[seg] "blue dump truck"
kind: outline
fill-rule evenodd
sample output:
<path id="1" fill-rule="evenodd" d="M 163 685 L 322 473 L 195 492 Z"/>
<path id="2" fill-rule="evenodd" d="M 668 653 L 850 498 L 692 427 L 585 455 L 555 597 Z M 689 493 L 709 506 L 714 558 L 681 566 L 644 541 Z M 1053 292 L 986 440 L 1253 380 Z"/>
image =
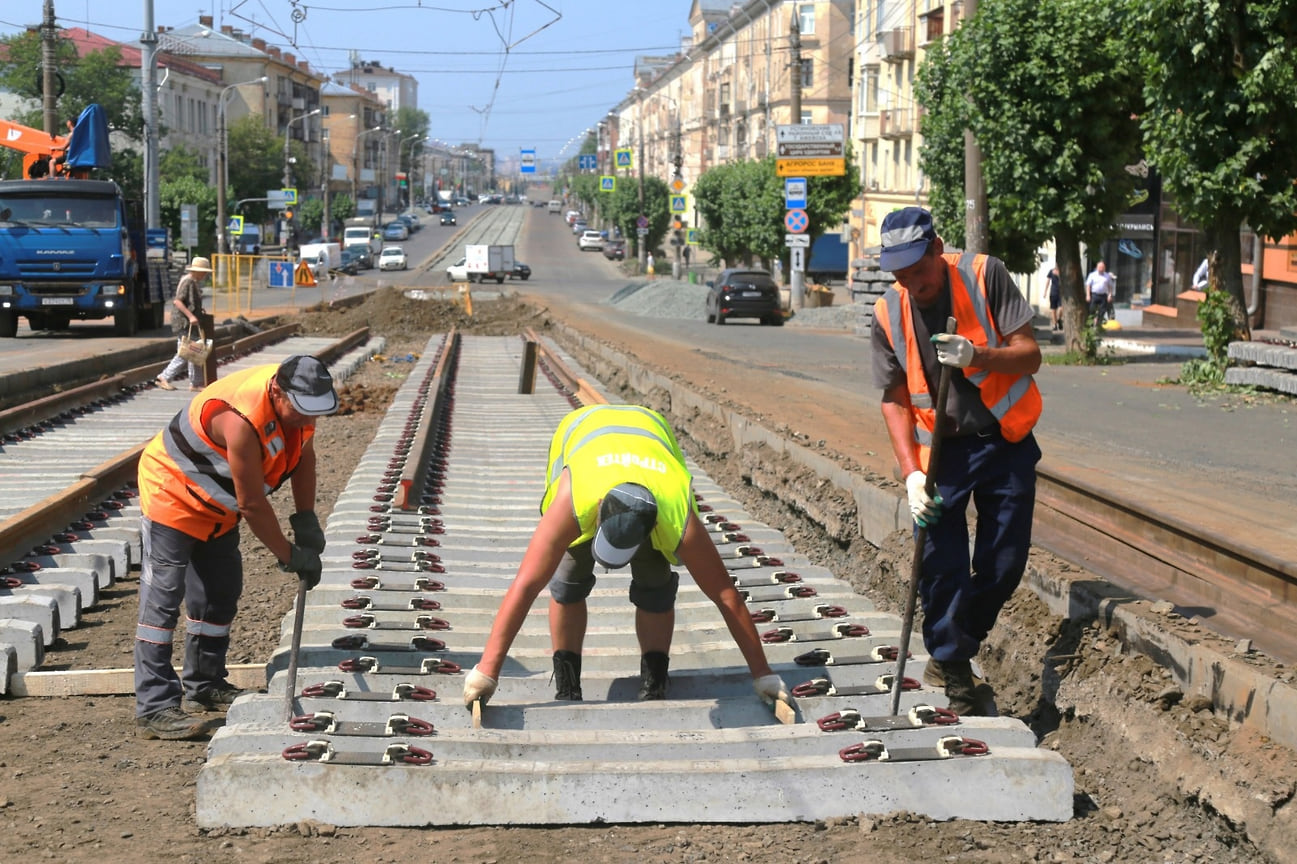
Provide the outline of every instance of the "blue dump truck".
<path id="1" fill-rule="evenodd" d="M 808 262 L 805 269 L 807 278 L 813 282 L 828 283 L 834 280 L 845 281 L 849 272 L 848 261 L 849 247 L 836 232 L 819 236 L 812 243 Z"/>
<path id="2" fill-rule="evenodd" d="M 126 200 L 116 182 L 84 178 L 91 168 L 108 167 L 107 129 L 97 105 L 88 107 L 67 140 L 66 151 L 56 153 L 37 170 L 25 169 L 31 179 L 0 181 L 0 338 L 15 337 L 19 316 L 26 317 L 32 330 L 65 330 L 71 321 L 112 319 L 116 335 L 133 336 L 139 328 L 161 328 L 167 304 L 173 294 L 166 246 L 148 250 L 140 204 Z"/>

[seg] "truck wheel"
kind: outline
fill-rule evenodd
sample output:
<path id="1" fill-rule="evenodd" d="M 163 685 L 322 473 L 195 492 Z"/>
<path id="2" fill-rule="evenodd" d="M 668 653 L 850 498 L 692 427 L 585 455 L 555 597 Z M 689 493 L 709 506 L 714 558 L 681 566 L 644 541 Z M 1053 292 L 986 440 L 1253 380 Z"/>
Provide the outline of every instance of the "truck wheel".
<path id="1" fill-rule="evenodd" d="M 27 316 L 29 328 L 33 331 L 40 331 L 49 329 L 47 319 L 44 313 L 34 313 Z"/>
<path id="2" fill-rule="evenodd" d="M 17 324 L 17 315 L 13 313 L 0 313 L 0 338 L 12 338 L 16 336 Z"/>
<path id="3" fill-rule="evenodd" d="M 130 337 L 135 335 L 137 331 L 137 318 L 134 308 L 128 307 L 119 311 L 114 314 L 114 332 L 116 336 L 125 337 Z"/>

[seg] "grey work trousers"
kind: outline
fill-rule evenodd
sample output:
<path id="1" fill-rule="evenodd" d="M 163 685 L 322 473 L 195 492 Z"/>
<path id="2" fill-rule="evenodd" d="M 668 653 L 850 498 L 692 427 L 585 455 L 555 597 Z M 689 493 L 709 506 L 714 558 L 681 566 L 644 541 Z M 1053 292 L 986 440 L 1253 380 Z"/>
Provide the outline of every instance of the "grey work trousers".
<path id="1" fill-rule="evenodd" d="M 201 541 L 182 532 L 141 517 L 143 555 L 139 593 L 139 611 L 134 653 L 135 663 L 136 717 L 142 717 L 181 703 L 182 684 L 172 665 L 173 639 L 182 600 L 186 608 L 185 654 L 182 672 L 184 693 L 191 695 L 225 680 L 230 626 L 234 618 L 242 588 L 243 576 L 238 527 L 212 540 Z"/>

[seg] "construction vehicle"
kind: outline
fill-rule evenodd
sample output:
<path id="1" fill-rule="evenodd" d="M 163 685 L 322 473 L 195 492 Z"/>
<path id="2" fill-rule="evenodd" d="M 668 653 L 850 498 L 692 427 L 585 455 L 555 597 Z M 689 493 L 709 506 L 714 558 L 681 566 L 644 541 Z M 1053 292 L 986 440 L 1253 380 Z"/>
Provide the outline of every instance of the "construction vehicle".
<path id="1" fill-rule="evenodd" d="M 133 336 L 140 327 L 161 328 L 166 307 L 174 292 L 169 271 L 169 251 L 164 230 L 145 230 L 141 203 L 126 200 L 115 181 L 89 179 L 92 169 L 111 167 L 107 122 L 99 105 L 87 106 L 67 136 L 58 136 L 0 119 L 0 145 L 23 153 L 24 179 L 0 181 L 0 339 L 16 336 L 18 317 L 26 317 L 32 330 L 66 330 L 71 320 L 113 320 L 116 335 Z"/>

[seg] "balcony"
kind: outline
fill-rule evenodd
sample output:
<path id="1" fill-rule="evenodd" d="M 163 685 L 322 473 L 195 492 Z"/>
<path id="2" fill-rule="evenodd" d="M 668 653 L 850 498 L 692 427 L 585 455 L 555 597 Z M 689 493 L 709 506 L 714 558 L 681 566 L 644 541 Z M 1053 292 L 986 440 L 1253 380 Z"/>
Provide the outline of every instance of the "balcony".
<path id="1" fill-rule="evenodd" d="M 872 140 L 877 140 L 880 136 L 880 129 L 881 121 L 879 112 L 870 112 L 864 114 L 858 115 L 858 124 L 857 128 L 860 130 L 859 139 L 867 141 Z"/>
<path id="2" fill-rule="evenodd" d="M 913 136 L 915 129 L 915 113 L 913 108 L 902 108 L 898 109 L 885 109 L 879 113 L 879 134 L 882 139 L 901 139 Z"/>
<path id="3" fill-rule="evenodd" d="M 882 55 L 884 60 L 888 62 L 899 62 L 905 59 L 913 58 L 915 52 L 913 28 L 903 27 L 884 31 L 882 35 Z"/>

